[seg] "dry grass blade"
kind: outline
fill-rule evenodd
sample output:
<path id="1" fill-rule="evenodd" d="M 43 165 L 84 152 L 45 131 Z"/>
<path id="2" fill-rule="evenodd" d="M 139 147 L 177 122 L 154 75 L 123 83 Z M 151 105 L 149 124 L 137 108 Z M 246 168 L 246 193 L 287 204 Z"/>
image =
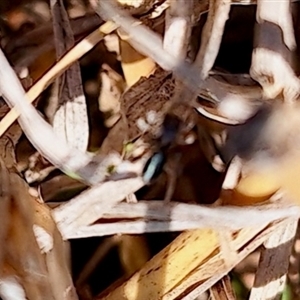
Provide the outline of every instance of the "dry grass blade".
<path id="1" fill-rule="evenodd" d="M 117 28 L 117 26 L 111 23 L 107 22 L 98 29 L 93 32 L 81 41 L 57 62 L 39 81 L 32 86 L 26 94 L 27 98 L 29 102 L 33 102 L 49 85 L 54 79 L 60 75 L 63 71 L 89 51 L 98 43 L 102 40 L 105 34 L 109 34 Z M 0 137 L 5 132 L 18 117 L 20 112 L 19 112 L 13 107 L 10 112 L 1 120 L 0 125 Z"/>
<path id="2" fill-rule="evenodd" d="M 119 287 L 115 289 L 108 295 L 100 299 L 119 299 L 121 300 L 138 299 L 142 298 L 146 300 L 155 299 L 163 299 L 164 294 L 165 294 L 176 285 L 190 272 L 195 268 L 211 254 L 217 249 L 218 245 L 215 233 L 210 230 L 198 230 L 194 231 L 188 232 L 182 234 L 173 242 L 147 263 L 145 265 L 142 269 L 133 275 L 129 280 Z M 203 241 L 205 241 L 205 247 L 203 248 Z M 188 241 L 188 248 L 185 246 Z"/>
<path id="3" fill-rule="evenodd" d="M 89 129 L 87 111 L 87 104 L 83 89 L 79 62 L 75 61 L 59 78 L 56 79 L 56 87 L 52 91 L 52 100 L 50 104 L 53 113 L 52 118 L 53 127 L 55 131 L 60 136 L 71 146 L 83 151 L 86 151 L 88 145 L 89 133 Z M 50 0 L 53 23 L 54 40 L 57 59 L 61 58 L 70 48 L 74 47 L 74 38 L 67 12 L 62 1 L 60 0 Z"/>
<path id="4" fill-rule="evenodd" d="M 269 227 L 266 225 L 260 227 L 244 229 L 235 234 L 231 242 L 233 248 L 237 250 L 238 254 L 235 264 L 229 267 L 224 262 L 224 257 L 220 251 L 217 236 L 214 231 L 204 229 L 191 231 L 183 233 L 168 246 L 146 264 L 141 270 L 136 273 L 127 281 L 112 291 L 108 289 L 109 293 L 105 296 L 100 296 L 96 299 L 120 299 L 125 300 L 138 299 L 141 297 L 146 300 L 163 299 L 163 300 L 180 299 L 190 300 L 194 299 L 219 280 L 225 275 L 240 261 L 255 249 L 269 237 L 271 233 L 278 229 L 278 225 L 275 224 Z"/>
<path id="5" fill-rule="evenodd" d="M 60 230 L 65 238 L 79 238 L 95 236 L 103 236 L 122 233 L 125 234 L 139 234 L 147 232 L 158 232 L 165 231 L 170 232 L 201 228 L 213 228 L 217 230 L 221 221 L 225 229 L 236 230 L 249 226 L 258 226 L 288 217 L 299 216 L 299 210 L 297 206 L 287 207 L 284 204 L 281 206 L 266 205 L 242 207 L 227 206 L 210 208 L 203 206 L 172 202 L 167 206 L 161 202 L 155 201 L 140 202 L 135 204 L 125 203 L 120 203 L 114 206 L 113 196 L 107 205 L 104 197 L 98 198 L 97 188 L 100 191 L 106 189 L 104 185 L 81 194 L 70 202 L 60 207 L 54 209 L 54 216 L 56 220 L 60 225 Z M 102 217 L 107 222 L 100 224 L 89 225 Z M 111 219 L 115 219 L 122 220 L 122 222 L 108 222 Z M 85 200 L 87 195 L 89 195 L 89 202 Z M 134 191 L 133 187 L 130 191 Z M 235 218 L 231 218 L 234 214 Z"/>
<path id="6" fill-rule="evenodd" d="M 280 299 L 285 285 L 287 273 L 288 272 L 289 260 L 299 219 L 289 219 L 284 222 L 278 230 L 272 234 L 268 240 L 264 242 L 264 248 L 261 253 L 258 269 L 256 273 L 254 285 L 251 291 L 250 300 L 263 299 L 269 299 L 271 300 Z"/>
<path id="7" fill-rule="evenodd" d="M 207 78 L 209 72 L 213 66 L 219 50 L 225 26 L 226 21 L 229 15 L 231 5 L 231 1 L 225 0 L 210 0 L 209 4 L 208 19 L 203 29 L 201 47 L 197 56 L 196 60 L 196 64 L 201 67 L 202 77 Z"/>

